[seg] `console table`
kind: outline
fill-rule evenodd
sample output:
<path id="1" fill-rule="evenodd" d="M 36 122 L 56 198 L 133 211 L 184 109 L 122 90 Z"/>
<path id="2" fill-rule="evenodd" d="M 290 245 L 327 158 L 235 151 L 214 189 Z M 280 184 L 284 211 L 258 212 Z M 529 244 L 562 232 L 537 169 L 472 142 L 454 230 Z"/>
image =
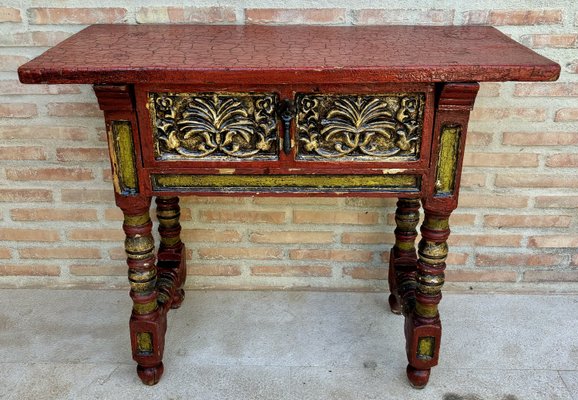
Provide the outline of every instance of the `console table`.
<path id="1" fill-rule="evenodd" d="M 167 311 L 182 304 L 186 274 L 184 245 L 180 239 L 178 195 L 349 196 L 397 197 L 395 244 L 391 252 L 389 278 L 391 311 L 404 315 L 409 382 L 416 387 L 424 387 L 439 356 L 441 326 L 438 310 L 444 277 L 450 214 L 457 206 L 468 119 L 480 81 L 545 81 L 558 79 L 559 65 L 525 48 L 491 27 L 426 27 L 404 26 L 338 27 L 292 26 L 92 25 L 19 68 L 22 83 L 93 84 L 106 123 L 116 202 L 124 214 L 125 244 L 133 308 L 130 323 L 132 350 L 138 374 L 145 384 L 157 384 L 163 372 L 162 360 Z M 160 245 L 156 255 L 149 212 L 152 196 L 156 196 L 156 212 L 159 222 Z M 415 248 L 421 201 L 425 213 L 419 245 Z"/>

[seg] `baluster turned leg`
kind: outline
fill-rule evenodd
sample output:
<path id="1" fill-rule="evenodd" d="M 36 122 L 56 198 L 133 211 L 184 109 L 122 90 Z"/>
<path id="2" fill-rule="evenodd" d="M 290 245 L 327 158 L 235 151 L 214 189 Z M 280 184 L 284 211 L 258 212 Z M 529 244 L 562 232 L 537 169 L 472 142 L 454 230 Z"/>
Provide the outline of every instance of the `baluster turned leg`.
<path id="1" fill-rule="evenodd" d="M 415 287 L 415 276 L 417 256 L 415 246 L 415 240 L 417 236 L 416 227 L 419 221 L 420 199 L 399 199 L 397 203 L 397 207 L 395 216 L 396 226 L 395 232 L 396 242 L 390 253 L 389 274 L 388 278 L 390 291 L 389 302 L 392 312 L 396 314 L 407 314 L 407 310 L 413 309 L 413 302 Z"/>
<path id="2" fill-rule="evenodd" d="M 450 234 L 449 223 L 449 213 L 435 211 L 426 208 L 424 221 L 421 227 L 422 238 L 418 246 L 418 257 L 416 278 L 415 309 L 406 317 L 405 326 L 405 332 L 407 343 L 407 353 L 409 364 L 407 368 L 407 376 L 414 387 L 421 388 L 427 384 L 431 367 L 435 366 L 438 362 L 441 334 L 441 324 L 438 311 L 438 305 L 442 297 L 441 292 L 444 281 L 445 262 L 448 252 L 447 240 Z"/>
<path id="3" fill-rule="evenodd" d="M 170 301 L 170 307 L 174 309 L 180 307 L 185 295 L 183 287 L 186 279 L 186 271 L 185 248 L 180 238 L 181 226 L 179 222 L 180 216 L 179 197 L 156 197 L 156 212 L 159 223 L 158 229 L 161 239 L 158 255 L 159 279 L 159 303 L 166 303 Z"/>
<path id="4" fill-rule="evenodd" d="M 125 245 L 131 290 L 130 295 L 133 301 L 133 308 L 130 320 L 130 330 L 133 358 L 138 363 L 137 372 L 143 383 L 152 385 L 158 382 L 163 372 L 163 365 L 162 360 L 166 327 L 166 314 L 158 303 L 158 293 L 156 289 L 157 277 L 157 269 L 155 265 L 154 240 L 151 233 L 152 223 L 149 216 L 150 198 L 136 199 L 126 208 L 122 208 L 124 215 L 124 221 L 123 228 L 126 235 Z"/>

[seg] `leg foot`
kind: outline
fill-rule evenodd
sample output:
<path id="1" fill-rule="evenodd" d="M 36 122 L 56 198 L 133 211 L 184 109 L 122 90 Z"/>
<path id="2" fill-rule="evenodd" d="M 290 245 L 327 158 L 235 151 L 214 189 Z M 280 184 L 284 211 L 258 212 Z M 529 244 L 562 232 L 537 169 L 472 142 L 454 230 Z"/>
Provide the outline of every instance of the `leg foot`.
<path id="1" fill-rule="evenodd" d="M 419 389 L 423 389 L 427 384 L 429 380 L 430 372 L 431 369 L 417 369 L 408 364 L 406 370 L 407 376 L 410 383 L 414 388 Z"/>
<path id="2" fill-rule="evenodd" d="M 139 377 L 143 383 L 150 386 L 155 385 L 158 383 L 164 371 L 164 367 L 162 361 L 158 365 L 151 367 L 146 367 L 139 365 L 137 367 L 137 373 Z"/>
<path id="3" fill-rule="evenodd" d="M 171 303 L 171 309 L 179 309 L 185 297 L 185 293 L 184 289 L 177 289 L 174 294 L 173 299 Z"/>
<path id="4" fill-rule="evenodd" d="M 390 294 L 389 297 L 388 302 L 389 300 L 390 309 L 393 314 L 400 315 L 402 314 L 402 309 L 401 305 L 398 300 L 397 296 L 393 294 Z"/>

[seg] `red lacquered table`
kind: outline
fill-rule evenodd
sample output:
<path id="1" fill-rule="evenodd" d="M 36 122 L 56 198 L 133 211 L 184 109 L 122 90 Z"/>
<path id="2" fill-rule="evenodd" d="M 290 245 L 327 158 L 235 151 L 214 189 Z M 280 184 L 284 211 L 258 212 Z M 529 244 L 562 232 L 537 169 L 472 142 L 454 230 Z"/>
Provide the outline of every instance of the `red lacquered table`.
<path id="1" fill-rule="evenodd" d="M 447 254 L 448 218 L 457 205 L 468 120 L 480 81 L 545 81 L 558 79 L 559 65 L 525 48 L 491 27 L 432 27 L 398 26 L 344 27 L 280 26 L 94 25 L 78 33 L 18 69 L 22 83 L 92 83 L 106 122 L 116 202 L 124 214 L 125 244 L 133 308 L 130 323 L 132 349 L 139 376 L 147 384 L 156 384 L 161 377 L 167 311 L 182 304 L 186 272 L 184 245 L 180 240 L 179 195 L 346 196 L 397 197 L 395 240 L 389 264 L 390 305 L 393 312 L 404 314 L 409 381 L 416 387 L 424 387 L 439 356 L 441 325 L 438 310 Z M 149 210 L 154 195 L 161 242 L 156 255 Z M 421 201 L 425 214 L 417 252 L 415 246 Z"/>

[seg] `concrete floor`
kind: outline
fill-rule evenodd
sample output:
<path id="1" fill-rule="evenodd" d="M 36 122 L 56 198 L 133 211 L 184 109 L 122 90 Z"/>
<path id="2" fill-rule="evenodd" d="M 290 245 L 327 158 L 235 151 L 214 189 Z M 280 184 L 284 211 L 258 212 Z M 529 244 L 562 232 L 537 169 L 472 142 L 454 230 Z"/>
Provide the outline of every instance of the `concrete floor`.
<path id="1" fill-rule="evenodd" d="M 263 399 L 384 399 L 497 400 L 578 399 L 578 296 L 499 295 L 491 294 L 446 294 L 441 307 L 444 329 L 440 365 L 433 370 L 429 385 L 421 391 L 410 388 L 405 377 L 403 319 L 388 312 L 386 294 L 364 293 L 269 292 L 189 292 L 182 308 L 170 313 L 165 354 L 165 376 L 155 387 L 144 386 L 139 381 L 131 358 L 127 323 L 131 302 L 125 291 L 35 290 L 0 290 L 0 399 Z"/>

